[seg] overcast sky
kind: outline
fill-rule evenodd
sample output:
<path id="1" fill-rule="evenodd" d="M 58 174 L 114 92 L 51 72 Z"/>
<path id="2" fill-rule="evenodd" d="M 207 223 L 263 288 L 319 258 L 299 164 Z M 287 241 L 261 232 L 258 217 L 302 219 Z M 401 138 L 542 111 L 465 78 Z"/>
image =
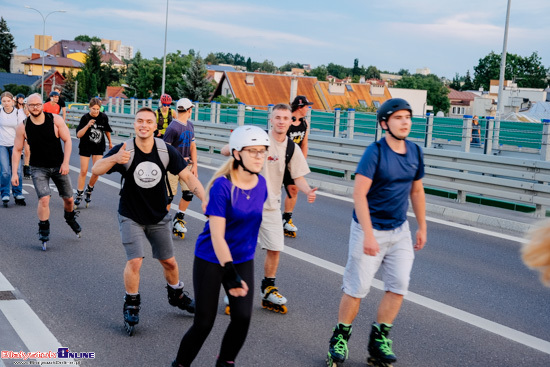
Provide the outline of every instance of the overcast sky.
<path id="1" fill-rule="evenodd" d="M 387 0 L 295 1 L 281 0 L 274 2 L 246 0 L 215 1 L 205 0 L 195 1 L 169 0 L 167 52 L 197 50 L 204 57 L 210 52 L 225 52 L 238 53 L 255 61 L 272 60 L 278 67 L 289 61 L 310 64 L 314 67 L 332 62 L 352 68 L 355 57 L 363 66 L 375 65 L 378 69 L 396 72 L 402 68 L 414 73 L 417 68 L 427 67 L 435 74 L 452 79 L 457 72 L 463 76 L 468 69 L 472 73 L 479 60 L 490 52 L 502 53 L 507 0 Z M 166 2 L 162 0 L 63 1 L 25 0 L 21 2 L 0 0 L 0 15 L 4 17 L 19 49 L 29 48 L 34 42 L 34 35 L 42 33 L 43 20 L 38 13 L 23 6 L 28 5 L 38 9 L 45 15 L 51 11 L 63 9 L 67 13 L 55 13 L 49 16 L 46 23 L 46 34 L 51 35 L 54 40 L 71 39 L 81 34 L 119 40 L 125 45 L 134 45 L 134 52 L 140 50 L 145 58 L 159 57 L 163 56 Z M 536 50 L 546 68 L 550 67 L 550 0 L 512 0 L 507 52 L 527 57 Z"/>

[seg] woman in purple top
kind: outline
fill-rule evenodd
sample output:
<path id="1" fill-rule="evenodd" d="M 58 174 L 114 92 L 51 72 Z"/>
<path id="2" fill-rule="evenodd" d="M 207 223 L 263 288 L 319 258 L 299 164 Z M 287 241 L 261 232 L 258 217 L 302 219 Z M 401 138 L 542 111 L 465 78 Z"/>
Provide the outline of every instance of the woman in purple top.
<path id="1" fill-rule="evenodd" d="M 223 339 L 216 366 L 233 366 L 234 361 L 246 338 L 251 318 L 254 283 L 254 266 L 253 261 L 264 203 L 267 198 L 267 189 L 265 179 L 259 174 L 264 164 L 269 138 L 265 131 L 256 126 L 242 126 L 234 130 L 230 137 L 229 146 L 233 156 L 214 175 L 207 187 L 207 204 L 205 214 L 208 220 L 203 231 L 197 238 L 193 275 L 196 308 L 194 322 L 181 341 L 177 357 L 172 366 L 190 366 L 210 332 L 213 326 L 217 312 L 220 287 L 222 284 L 228 296 L 231 311 L 231 320 Z"/>

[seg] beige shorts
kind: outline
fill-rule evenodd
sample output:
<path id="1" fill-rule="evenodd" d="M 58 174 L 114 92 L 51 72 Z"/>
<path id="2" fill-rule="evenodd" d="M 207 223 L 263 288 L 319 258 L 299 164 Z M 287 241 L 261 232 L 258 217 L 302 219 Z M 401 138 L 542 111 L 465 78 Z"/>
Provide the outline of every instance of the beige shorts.
<path id="1" fill-rule="evenodd" d="M 181 191 L 189 190 L 188 186 L 187 185 L 178 175 L 174 175 L 169 172 L 167 172 L 171 191 L 172 191 L 172 195 L 176 196 L 177 192 L 178 182 L 179 182 L 181 189 Z M 191 170 L 193 164 L 188 164 L 185 169 Z"/>
<path id="2" fill-rule="evenodd" d="M 282 221 L 282 215 L 280 209 L 272 210 L 265 210 L 264 208 L 262 216 L 262 222 L 260 228 L 258 239 L 263 250 L 284 251 L 284 233 Z"/>

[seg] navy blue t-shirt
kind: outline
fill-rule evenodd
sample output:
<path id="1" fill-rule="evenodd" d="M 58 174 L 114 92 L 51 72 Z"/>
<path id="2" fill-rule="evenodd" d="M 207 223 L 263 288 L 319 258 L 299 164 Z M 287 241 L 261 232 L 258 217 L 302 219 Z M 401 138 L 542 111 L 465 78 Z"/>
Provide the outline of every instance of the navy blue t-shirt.
<path id="1" fill-rule="evenodd" d="M 421 180 L 424 175 L 424 166 L 422 152 L 416 144 L 406 140 L 406 154 L 400 154 L 393 151 L 388 145 L 385 138 L 378 140 L 379 148 L 375 142 L 366 149 L 358 165 L 356 173 L 374 180 L 367 195 L 368 204 L 373 228 L 377 230 L 390 230 L 398 227 L 407 220 L 408 201 L 413 181 Z M 358 223 L 356 214 L 354 209 L 352 218 Z"/>
<path id="2" fill-rule="evenodd" d="M 168 212 L 166 208 L 169 203 L 168 192 L 166 182 L 166 171 L 156 148 L 156 143 L 151 153 L 144 153 L 139 149 L 134 140 L 134 158 L 127 172 L 123 165 L 116 164 L 106 173 L 120 172 L 124 179 L 118 211 L 120 215 L 127 217 L 138 223 L 143 225 L 156 224 L 162 220 Z M 167 171 L 175 175 L 179 174 L 187 165 L 180 153 L 174 147 L 167 145 L 169 160 Z M 117 153 L 123 145 L 123 142 L 113 147 L 104 157 L 108 157 Z"/>
<path id="3" fill-rule="evenodd" d="M 235 186 L 224 176 L 217 178 L 214 182 L 209 193 L 209 200 L 205 214 L 226 218 L 225 238 L 235 264 L 242 263 L 253 259 L 255 253 L 264 204 L 267 198 L 267 190 L 266 181 L 263 176 L 258 175 L 258 184 L 251 190 L 242 190 Z M 203 231 L 199 236 L 196 243 L 195 255 L 204 260 L 214 263 L 219 263 L 212 244 L 209 221 L 207 221 Z"/>

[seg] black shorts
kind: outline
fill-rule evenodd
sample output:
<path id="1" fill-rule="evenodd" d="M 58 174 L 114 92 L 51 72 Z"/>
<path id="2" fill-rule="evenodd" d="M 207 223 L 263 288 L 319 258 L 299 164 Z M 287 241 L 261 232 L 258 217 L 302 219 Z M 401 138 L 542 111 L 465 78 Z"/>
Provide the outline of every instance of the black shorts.
<path id="1" fill-rule="evenodd" d="M 103 156 L 105 150 L 100 148 L 99 149 L 81 148 L 79 146 L 79 155 L 85 157 L 90 157 L 93 155 L 99 155 Z"/>

